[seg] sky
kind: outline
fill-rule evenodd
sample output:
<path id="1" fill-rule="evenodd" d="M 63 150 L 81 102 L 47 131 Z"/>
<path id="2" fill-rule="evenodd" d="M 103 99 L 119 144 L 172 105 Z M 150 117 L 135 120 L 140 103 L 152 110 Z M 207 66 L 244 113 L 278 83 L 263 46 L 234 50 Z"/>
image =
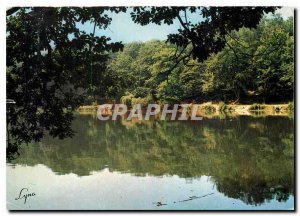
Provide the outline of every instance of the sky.
<path id="1" fill-rule="evenodd" d="M 113 13 L 107 13 L 112 19 L 111 23 L 107 29 L 102 29 L 96 28 L 95 35 L 101 36 L 103 35 L 111 38 L 111 42 L 121 41 L 124 43 L 128 43 L 136 41 L 143 42 L 155 39 L 162 40 L 167 39 L 167 35 L 171 33 L 176 33 L 181 26 L 179 22 L 176 19 L 172 25 L 161 24 L 163 25 L 150 24 L 145 26 L 143 26 L 134 23 L 131 19 L 130 14 L 130 10 L 125 13 L 121 13 L 117 14 Z M 276 13 L 280 13 L 285 19 L 293 15 L 293 8 L 288 7 L 284 7 L 277 10 Z M 85 31 L 88 33 L 92 33 L 93 29 L 93 24 L 87 23 L 82 25 L 81 23 L 77 25 L 80 29 Z M 195 22 L 200 21 L 201 17 L 195 14 L 188 14 L 188 18 L 191 22 Z"/>

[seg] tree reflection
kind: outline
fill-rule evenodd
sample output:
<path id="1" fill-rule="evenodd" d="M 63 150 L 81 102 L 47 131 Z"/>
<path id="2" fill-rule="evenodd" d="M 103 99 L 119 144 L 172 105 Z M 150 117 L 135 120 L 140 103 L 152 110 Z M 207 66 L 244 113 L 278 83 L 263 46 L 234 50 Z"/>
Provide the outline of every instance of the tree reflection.
<path id="1" fill-rule="evenodd" d="M 210 176 L 219 191 L 230 197 L 240 199 L 248 204 L 259 204 L 275 198 L 279 201 L 284 201 L 288 199 L 289 195 L 294 194 L 294 151 L 293 120 L 285 117 L 272 117 L 258 118 L 246 117 L 206 120 L 194 122 L 190 121 L 181 122 L 177 121 L 128 121 L 121 119 L 117 121 L 100 122 L 89 116 L 78 116 L 77 120 L 73 122 L 73 128 L 77 133 L 74 138 L 62 140 L 45 137 L 42 142 L 32 145 L 25 146 L 20 150 L 21 155 L 13 163 L 30 165 L 45 164 L 58 174 L 74 173 L 80 176 L 88 175 L 93 171 L 100 170 L 108 166 L 110 170 L 129 173 L 139 176 L 150 175 L 156 176 L 167 175 L 176 175 L 186 178 L 197 178 L 203 175 Z"/>

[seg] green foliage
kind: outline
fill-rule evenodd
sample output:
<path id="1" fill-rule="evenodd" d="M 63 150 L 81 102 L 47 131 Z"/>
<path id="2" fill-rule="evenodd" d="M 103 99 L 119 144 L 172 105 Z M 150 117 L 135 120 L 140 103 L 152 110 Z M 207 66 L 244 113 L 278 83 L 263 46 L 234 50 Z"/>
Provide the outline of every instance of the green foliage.
<path id="1" fill-rule="evenodd" d="M 231 32 L 227 37 L 227 46 L 217 54 L 212 56 L 206 61 L 204 61 L 204 70 L 202 90 L 208 95 L 214 95 L 215 99 L 224 100 L 245 100 L 249 99 L 253 101 L 287 101 L 293 98 L 294 74 L 294 61 L 293 57 L 294 43 L 293 30 L 290 25 L 294 22 L 291 18 L 284 20 L 278 15 L 268 18 L 263 18 L 256 29 L 251 29 L 243 28 L 238 31 Z"/>
<path id="2" fill-rule="evenodd" d="M 186 49 L 180 48 L 176 51 L 176 47 L 169 43 L 155 40 L 143 43 L 134 43 L 126 44 L 123 51 L 113 56 L 108 66 L 109 70 L 109 74 L 113 74 L 117 77 L 114 81 L 115 85 L 114 89 L 117 94 L 112 95 L 112 97 L 124 95 L 126 91 L 132 92 L 135 98 L 144 98 L 150 95 L 155 102 L 167 103 L 190 102 L 203 102 L 215 100 L 227 102 L 234 101 L 259 101 L 269 102 L 289 100 L 293 98 L 294 74 L 293 43 L 294 39 L 292 25 L 292 19 L 283 20 L 280 16 L 276 15 L 269 18 L 263 18 L 258 25 L 257 29 L 241 28 L 237 31 L 232 31 L 226 36 L 227 44 L 221 51 L 216 54 L 212 54 L 208 59 L 200 63 L 187 56 L 185 62 L 178 62 L 174 56 L 177 51 L 188 55 L 193 46 L 188 46 Z"/>
<path id="3" fill-rule="evenodd" d="M 216 112 L 216 108 L 212 105 L 206 105 L 204 106 L 205 114 L 209 115 L 215 113 Z"/>
<path id="4" fill-rule="evenodd" d="M 292 111 L 294 111 L 294 102 L 289 102 L 287 108 L 287 110 Z"/>
<path id="5" fill-rule="evenodd" d="M 107 81 L 101 72 L 105 70 L 109 52 L 119 51 L 124 47 L 120 42 L 110 43 L 110 38 L 87 33 L 78 29 L 77 23 L 93 23 L 95 27 L 106 29 L 111 22 L 111 18 L 106 14 L 109 11 L 118 13 L 126 8 L 112 8 L 98 7 L 90 8 L 68 7 L 61 8 L 47 7 L 30 7 L 28 8 L 12 8 L 7 11 L 6 24 L 6 41 L 7 67 L 6 80 L 7 98 L 17 102 L 7 110 L 7 157 L 13 156 L 18 146 L 23 143 L 28 143 L 32 141 L 38 141 L 47 133 L 55 137 L 64 138 L 74 135 L 70 125 L 73 119 L 73 112 L 83 101 L 88 92 L 90 94 L 99 93 L 106 89 L 106 85 L 99 85 L 100 81 Z M 44 112 L 37 112 L 40 108 Z"/>
<path id="6" fill-rule="evenodd" d="M 185 48 L 190 45 L 192 46 L 189 56 L 193 55 L 193 59 L 197 59 L 200 61 L 206 60 L 210 54 L 219 52 L 225 47 L 226 41 L 225 36 L 233 30 L 237 30 L 244 26 L 248 28 L 253 28 L 257 26 L 264 13 L 274 12 L 277 7 L 199 7 L 134 7 L 133 11 L 131 14 L 133 21 L 142 25 L 146 25 L 150 23 L 154 23 L 159 25 L 163 23 L 170 25 L 176 20 L 181 24 L 181 27 L 177 33 L 169 34 L 167 41 L 180 47 L 184 47 Z M 187 18 L 187 13 L 194 14 L 192 13 L 202 14 L 201 22 L 192 23 Z M 182 17 L 186 17 L 184 21 Z"/>
<path id="7" fill-rule="evenodd" d="M 134 97 L 134 95 L 130 93 L 127 93 L 127 94 L 121 97 L 121 103 L 125 104 L 129 107 L 133 106 L 132 105 L 132 100 Z"/>
<path id="8" fill-rule="evenodd" d="M 263 110 L 267 107 L 265 105 L 261 104 L 254 103 L 256 104 L 252 104 L 249 109 L 252 110 Z"/>
<path id="9" fill-rule="evenodd" d="M 222 101 L 220 101 L 218 105 L 219 109 L 219 111 L 224 112 L 226 109 L 226 104 Z"/>
<path id="10" fill-rule="evenodd" d="M 151 104 L 152 99 L 151 96 L 148 96 L 144 98 L 139 97 L 137 98 L 132 98 L 131 102 L 133 106 L 134 105 L 137 104 L 141 104 L 143 108 L 144 107 L 146 107 L 150 102 Z"/>
<path id="11" fill-rule="evenodd" d="M 40 140 L 48 132 L 55 137 L 65 138 L 73 135 L 71 124 L 73 117 L 72 111 L 84 102 L 88 95 L 95 101 L 97 97 L 107 101 L 120 101 L 130 106 L 136 103 L 145 104 L 151 102 L 170 103 L 219 100 L 226 102 L 242 100 L 261 101 L 292 100 L 294 85 L 294 35 L 292 18 L 285 20 L 277 15 L 270 18 L 262 18 L 263 12 L 273 12 L 275 7 L 259 7 L 255 8 L 241 7 L 226 8 L 222 7 L 205 8 L 201 7 L 135 7 L 131 15 L 134 22 L 144 25 L 151 23 L 159 24 L 163 23 L 172 24 L 175 19 L 182 21 L 181 14 L 202 12 L 205 21 L 193 24 L 188 22 L 176 33 L 169 35 L 167 41 L 159 41 L 155 40 L 142 43 L 137 42 L 124 45 L 119 42 L 110 42 L 110 38 L 87 33 L 78 29 L 76 23 L 93 23 L 97 28 L 106 29 L 111 22 L 108 11 L 117 13 L 126 11 L 126 8 L 110 7 L 76 8 L 72 7 L 56 8 L 32 7 L 28 8 L 12 8 L 7 11 L 7 84 L 7 98 L 15 100 L 17 105 L 9 105 L 7 110 L 8 138 L 8 153 L 15 151 L 20 143 L 27 143 Z"/>
<path id="12" fill-rule="evenodd" d="M 256 71 L 257 75 L 256 81 L 257 85 L 262 87 L 263 94 L 269 99 L 279 98 L 287 100 L 292 99 L 293 95 L 294 75 L 294 45 L 293 28 L 289 28 L 293 22 L 292 18 L 284 21 L 279 15 L 270 20 L 263 20 L 257 31 L 261 31 L 261 35 L 259 38 L 259 44 L 254 54 L 255 56 L 252 58 L 254 67 L 252 68 Z"/>

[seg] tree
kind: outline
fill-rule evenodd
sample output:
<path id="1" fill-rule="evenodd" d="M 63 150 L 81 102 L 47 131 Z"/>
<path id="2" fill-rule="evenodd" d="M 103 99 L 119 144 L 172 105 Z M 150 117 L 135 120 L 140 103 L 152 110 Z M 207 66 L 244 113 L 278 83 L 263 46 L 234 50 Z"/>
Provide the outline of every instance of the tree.
<path id="1" fill-rule="evenodd" d="M 216 54 L 211 54 L 209 58 L 200 63 L 190 57 L 186 58 L 185 61 L 177 62 L 177 57 L 181 51 L 181 55 L 187 55 L 192 49 L 192 45 L 183 50 L 179 51 L 174 44 L 164 41 L 151 41 L 143 43 L 134 43 L 126 44 L 123 52 L 115 54 L 108 66 L 110 70 L 109 74 L 118 77 L 115 81 L 115 89 L 120 89 L 118 98 L 125 95 L 135 100 L 146 102 L 152 101 L 168 103 L 189 102 L 195 101 L 204 102 L 209 100 L 241 102 L 243 103 L 268 101 L 272 102 L 286 100 L 291 100 L 293 97 L 293 76 L 294 72 L 293 45 L 293 30 L 292 19 L 283 20 L 280 16 L 276 15 L 268 18 L 263 18 L 256 28 L 241 28 L 237 31 L 232 31 L 226 35 L 225 40 L 226 45 L 221 51 Z"/>
<path id="2" fill-rule="evenodd" d="M 176 18 L 180 23 L 182 27 L 176 34 L 169 34 L 167 41 L 185 50 L 191 44 L 192 48 L 188 54 L 178 56 L 177 61 L 182 61 L 191 56 L 195 59 L 202 61 L 208 58 L 210 54 L 219 52 L 224 48 L 226 43 L 225 36 L 233 30 L 238 30 L 243 27 L 250 28 L 255 28 L 265 13 L 274 12 L 277 7 L 134 7 L 131 16 L 134 22 L 142 25 L 146 25 L 150 23 L 161 25 L 162 22 L 171 26 Z M 201 21 L 194 23 L 187 19 L 188 13 L 192 14 L 195 13 L 199 15 Z"/>
<path id="3" fill-rule="evenodd" d="M 253 61 L 254 64 L 258 73 L 258 84 L 262 87 L 264 98 L 270 100 L 280 99 L 284 100 L 293 98 L 294 70 L 294 47 L 293 43 L 294 39 L 293 34 L 293 28 L 291 28 L 292 19 L 285 21 L 280 16 L 276 16 L 271 20 L 263 20 L 262 25 L 263 26 L 261 36 L 259 39 L 260 44 L 257 48 Z"/>
<path id="4" fill-rule="evenodd" d="M 40 140 L 47 131 L 51 136 L 63 138 L 72 135 L 71 122 L 73 118 L 73 110 L 81 104 L 87 88 L 93 91 L 95 84 L 92 79 L 88 87 L 84 78 L 87 74 L 84 69 L 89 60 L 89 67 L 103 68 L 108 58 L 108 52 L 120 51 L 123 46 L 120 42 L 109 43 L 110 38 L 96 36 L 77 29 L 76 24 L 80 22 L 83 24 L 89 22 L 94 23 L 94 32 L 96 27 L 106 29 L 112 20 L 105 12 L 110 11 L 118 13 L 127 9 L 123 8 L 104 7 L 84 8 L 67 7 L 61 8 L 51 8 L 33 7 L 31 8 L 13 8 L 7 11 L 7 98 L 12 99 L 17 103 L 8 106 L 7 113 L 7 158 L 11 159 L 21 143 L 27 143 Z"/>
<path id="5" fill-rule="evenodd" d="M 265 18 L 264 17 L 256 29 L 251 29 L 243 28 L 238 31 L 231 32 L 226 38 L 226 45 L 224 49 L 217 54 L 212 56 L 207 60 L 203 62 L 204 66 L 204 77 L 203 90 L 216 97 L 220 94 L 224 95 L 228 99 L 240 101 L 250 99 L 253 101 L 283 101 L 287 101 L 293 99 L 293 91 L 294 61 L 293 52 L 294 48 L 293 44 L 294 36 L 293 38 L 292 18 L 285 21 L 278 15 L 273 16 L 275 17 Z"/>

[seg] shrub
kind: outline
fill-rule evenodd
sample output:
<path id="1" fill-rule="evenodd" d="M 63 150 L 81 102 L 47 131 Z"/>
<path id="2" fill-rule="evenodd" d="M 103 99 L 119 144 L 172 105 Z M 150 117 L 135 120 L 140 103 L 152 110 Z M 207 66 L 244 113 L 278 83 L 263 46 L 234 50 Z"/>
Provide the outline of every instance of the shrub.
<path id="1" fill-rule="evenodd" d="M 92 106 L 97 106 L 97 102 L 92 102 Z"/>
<path id="2" fill-rule="evenodd" d="M 129 108 L 132 104 L 132 100 L 134 97 L 134 95 L 130 93 L 127 93 L 127 95 L 122 96 L 120 100 L 122 102 L 120 103 L 126 104 Z"/>
<path id="3" fill-rule="evenodd" d="M 280 112 L 281 110 L 281 108 L 277 106 L 277 107 L 274 108 L 275 113 L 276 112 Z"/>
<path id="4" fill-rule="evenodd" d="M 263 110 L 267 107 L 266 106 L 261 104 L 255 104 L 257 103 L 253 104 L 250 106 L 250 110 Z"/>
<path id="5" fill-rule="evenodd" d="M 221 112 L 222 112 L 226 110 L 226 104 L 222 101 L 220 101 L 218 105 L 220 113 Z"/>
<path id="6" fill-rule="evenodd" d="M 294 111 L 294 102 L 289 102 L 287 108 L 287 110 L 292 111 Z"/>
<path id="7" fill-rule="evenodd" d="M 132 98 L 131 100 L 131 104 L 132 106 L 136 104 L 141 104 L 142 107 L 146 107 L 150 102 L 151 104 L 152 98 L 149 94 L 147 97 L 142 98 L 140 97 L 136 98 Z"/>
<path id="8" fill-rule="evenodd" d="M 146 98 L 143 98 L 140 97 L 136 98 L 132 98 L 131 102 L 132 106 L 136 105 L 137 104 L 141 104 L 143 106 L 147 105 L 147 101 Z"/>
<path id="9" fill-rule="evenodd" d="M 234 111 L 234 108 L 231 106 L 226 106 L 227 111 L 232 112 Z"/>
<path id="10" fill-rule="evenodd" d="M 216 108 L 214 106 L 210 105 L 206 105 L 204 108 L 205 110 L 205 114 L 212 114 L 216 112 Z"/>

